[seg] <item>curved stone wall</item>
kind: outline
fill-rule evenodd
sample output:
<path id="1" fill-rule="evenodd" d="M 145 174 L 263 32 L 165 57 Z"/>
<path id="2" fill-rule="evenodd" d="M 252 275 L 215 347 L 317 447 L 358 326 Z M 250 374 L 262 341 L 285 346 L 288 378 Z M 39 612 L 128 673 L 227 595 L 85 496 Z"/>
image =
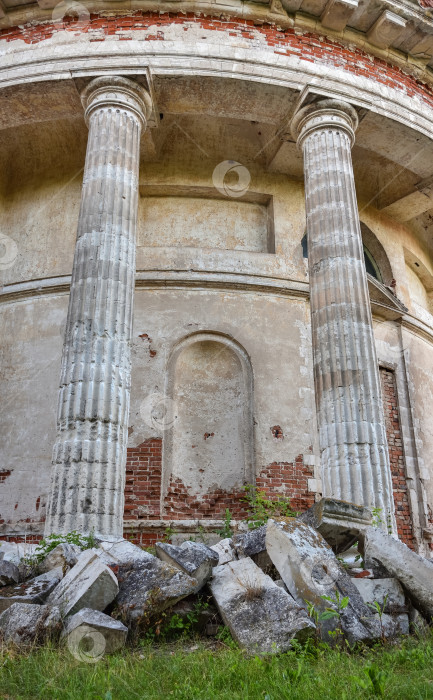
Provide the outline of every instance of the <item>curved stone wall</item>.
<path id="1" fill-rule="evenodd" d="M 112 72 L 143 82 L 154 102 L 147 133 L 142 137 L 137 224 L 137 270 L 132 347 L 132 376 L 128 450 L 126 528 L 150 533 L 165 516 L 191 522 L 195 518 L 218 519 L 227 507 L 241 517 L 240 494 L 220 493 L 213 482 L 206 502 L 179 475 L 200 465 L 186 458 L 186 444 L 167 446 L 172 438 L 179 444 L 179 425 L 189 441 L 188 416 L 168 429 L 152 416 L 151 397 L 162 397 L 162 410 L 176 411 L 176 392 L 166 391 L 170 356 L 181 339 L 193 333 L 218 333 L 241 345 L 250 360 L 254 390 L 250 395 L 252 432 L 247 478 L 274 495 L 290 495 L 295 507 L 306 508 L 322 491 L 315 411 L 307 265 L 300 246 L 305 229 L 302 158 L 290 132 L 290 121 L 305 87 L 343 98 L 355 106 L 361 121 L 352 155 L 360 218 L 377 242 L 376 261 L 385 270 L 383 287 L 370 288 L 378 361 L 387 373 L 385 384 L 395 410 L 386 417 L 394 440 L 391 467 L 402 510 L 397 519 L 399 534 L 418 547 L 428 547 L 429 504 L 433 505 L 431 462 L 433 423 L 428 407 L 433 396 L 433 383 L 429 372 L 433 359 L 433 317 L 431 313 L 433 252 L 428 243 L 430 207 L 424 201 L 433 153 L 433 91 L 428 70 L 405 69 L 344 41 L 252 20 L 138 11 L 107 16 L 92 14 L 86 24 L 44 22 L 0 29 L 0 88 L 3 92 L 0 191 L 1 233 L 17 245 L 15 262 L 0 269 L 2 393 L 0 451 L 0 536 L 41 535 L 47 499 L 61 353 L 78 218 L 87 133 L 78 93 L 92 76 Z M 234 161 L 247 170 L 250 180 L 239 198 L 218 190 L 213 175 L 217 164 Z M 167 479 L 170 449 L 177 461 L 174 482 Z M 215 435 L 204 429 L 199 452 L 208 449 Z M 215 413 L 227 418 L 222 397 L 215 401 Z M 408 220 L 398 210 L 419 212 Z M 221 447 L 221 464 L 230 458 Z"/>

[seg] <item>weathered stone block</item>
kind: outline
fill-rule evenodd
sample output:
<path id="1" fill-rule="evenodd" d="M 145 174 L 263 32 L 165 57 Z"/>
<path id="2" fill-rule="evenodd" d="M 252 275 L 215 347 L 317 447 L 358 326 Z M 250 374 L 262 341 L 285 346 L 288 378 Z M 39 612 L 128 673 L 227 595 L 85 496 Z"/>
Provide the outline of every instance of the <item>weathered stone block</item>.
<path id="1" fill-rule="evenodd" d="M 58 608 L 46 605 L 41 605 L 15 602 L 9 608 L 0 614 L 0 637 L 4 643 L 13 643 L 20 646 L 28 646 L 46 641 L 47 637 L 57 637 L 62 627 L 60 611 Z"/>
<path id="2" fill-rule="evenodd" d="M 41 604 L 45 602 L 50 594 L 58 585 L 62 578 L 62 573 L 61 569 L 54 569 L 48 572 L 23 583 L 16 585 L 3 587 L 0 592 L 0 612 L 5 610 L 15 603 Z"/>
<path id="3" fill-rule="evenodd" d="M 190 576 L 197 580 L 199 589 L 205 584 L 212 574 L 212 568 L 218 564 L 219 556 L 216 552 L 202 543 L 187 541 L 178 547 L 165 542 L 156 543 L 156 552 L 158 557 L 162 560 L 180 569 Z"/>
<path id="4" fill-rule="evenodd" d="M 20 579 L 20 575 L 18 567 L 12 562 L 8 561 L 0 560 L 0 586 L 4 586 L 11 585 L 18 583 Z"/>
<path id="5" fill-rule="evenodd" d="M 234 560 L 237 558 L 236 552 L 234 548 L 233 541 L 231 538 L 226 538 L 215 544 L 209 547 L 218 554 L 219 558 L 218 565 L 222 565 Z"/>
<path id="6" fill-rule="evenodd" d="M 37 546 L 36 544 L 16 543 L 2 542 L 0 544 L 0 560 L 9 561 L 18 566 L 21 562 L 22 558 L 30 556 L 33 554 Z"/>
<path id="7" fill-rule="evenodd" d="M 293 639 L 304 641 L 314 634 L 314 625 L 304 609 L 299 606 L 288 593 L 278 586 L 248 557 L 216 567 L 210 586 L 222 618 L 239 645 L 251 651 L 262 653 L 282 652 L 290 648 Z"/>
<path id="8" fill-rule="evenodd" d="M 266 544 L 268 553 L 290 593 L 301 606 L 306 606 L 306 601 L 312 603 L 318 612 L 323 612 L 331 604 L 321 596 L 328 596 L 335 599 L 337 592 L 342 597 L 349 596 L 349 604 L 341 613 L 340 620 L 333 618 L 322 623 L 321 627 L 323 637 L 328 640 L 328 632 L 339 626 L 351 644 L 380 637 L 380 628 L 371 610 L 367 607 L 353 582 L 341 566 L 331 548 L 318 531 L 306 524 L 295 519 L 288 519 L 278 522 L 271 519 L 267 523 Z"/>
<path id="9" fill-rule="evenodd" d="M 91 654 L 96 652 L 99 658 L 105 654 L 113 653 L 124 645 L 127 638 L 128 628 L 120 622 L 101 612 L 88 608 L 83 608 L 78 612 L 71 616 L 66 620 L 62 637 L 72 652 L 76 655 L 81 655 L 86 653 L 81 648 L 82 643 L 86 640 L 90 640 L 92 644 Z"/>
<path id="10" fill-rule="evenodd" d="M 266 535 L 266 524 L 260 527 L 242 534 L 236 535 L 233 539 L 233 544 L 239 559 L 240 557 L 251 557 L 262 552 L 266 551 L 266 545 L 265 541 Z"/>
<path id="11" fill-rule="evenodd" d="M 61 543 L 47 555 L 38 568 L 41 573 L 45 573 L 55 568 L 61 568 L 64 573 L 65 573 L 76 564 L 81 553 L 81 551 L 79 547 L 75 545 L 66 543 Z"/>
<path id="12" fill-rule="evenodd" d="M 114 542 L 104 541 L 100 542 L 99 546 L 100 550 L 99 554 L 102 561 L 109 566 L 113 564 L 118 565 L 122 565 L 131 564 L 138 561 L 144 561 L 149 560 L 150 554 L 141 548 L 126 540 L 121 540 Z"/>
<path id="13" fill-rule="evenodd" d="M 149 619 L 154 615 L 193 593 L 197 592 L 199 586 L 197 581 L 183 572 L 151 555 L 149 559 L 130 565 L 120 566 L 118 570 L 119 592 L 116 600 L 118 615 L 127 625 L 131 622 L 146 625 Z"/>
<path id="14" fill-rule="evenodd" d="M 415 607 L 429 620 L 433 618 L 433 562 L 427 560 L 411 550 L 402 542 L 392 537 L 379 528 L 372 527 L 367 530 L 365 538 L 364 560 L 367 568 L 374 567 L 378 565 L 386 571 L 388 575 L 398 579 Z"/>
<path id="15" fill-rule="evenodd" d="M 405 597 L 403 589 L 397 579 L 393 578 L 380 579 L 358 578 L 353 578 L 352 580 L 362 597 L 365 603 L 370 606 L 377 602 L 384 612 L 382 616 L 382 624 L 385 637 L 392 637 L 401 635 L 405 635 L 409 633 L 409 621 L 408 610 L 405 603 Z M 379 620 L 379 613 L 375 614 Z"/>
<path id="16" fill-rule="evenodd" d="M 94 551 L 88 550 L 81 554 L 76 565 L 68 572 L 54 592 L 50 596 L 48 600 L 50 604 L 59 606 L 64 617 L 77 612 L 83 608 L 91 608 L 97 610 L 104 610 L 115 598 L 119 590 L 117 580 L 112 571 L 102 562 Z"/>
<path id="17" fill-rule="evenodd" d="M 328 498 L 323 498 L 299 516 L 299 520 L 306 523 L 319 531 L 324 538 L 336 553 L 344 552 L 362 537 L 367 527 L 371 526 L 372 518 L 372 511 L 365 507 L 344 501 Z"/>

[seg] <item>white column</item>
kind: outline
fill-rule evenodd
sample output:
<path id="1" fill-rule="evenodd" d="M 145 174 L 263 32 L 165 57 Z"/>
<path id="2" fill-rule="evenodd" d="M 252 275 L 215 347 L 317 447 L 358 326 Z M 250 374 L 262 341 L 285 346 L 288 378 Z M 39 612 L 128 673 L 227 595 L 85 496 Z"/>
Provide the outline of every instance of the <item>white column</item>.
<path id="1" fill-rule="evenodd" d="M 82 99 L 89 131 L 63 355 L 59 396 L 57 441 L 54 446 L 52 484 L 47 513 L 45 533 L 66 533 L 72 530 L 113 538 L 122 537 L 125 470 L 130 387 L 130 349 L 135 271 L 135 236 L 137 212 L 140 136 L 150 110 L 150 98 L 144 89 L 131 80 L 111 76 L 94 79 L 83 92 Z"/>
<path id="2" fill-rule="evenodd" d="M 294 118 L 293 127 L 304 155 L 305 190 L 315 390 L 317 406 L 323 482 L 323 495 L 382 509 L 382 518 L 395 527 L 391 475 L 367 281 L 351 157 L 351 151 L 358 122 L 356 111 L 344 102 L 325 99 L 301 109 Z"/>

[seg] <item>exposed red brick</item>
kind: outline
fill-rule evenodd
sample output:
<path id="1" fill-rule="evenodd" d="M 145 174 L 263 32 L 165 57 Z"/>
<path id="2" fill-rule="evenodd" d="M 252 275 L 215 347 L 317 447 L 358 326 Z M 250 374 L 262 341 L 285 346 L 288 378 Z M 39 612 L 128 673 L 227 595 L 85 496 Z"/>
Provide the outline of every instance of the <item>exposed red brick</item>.
<path id="1" fill-rule="evenodd" d="M 394 371 L 384 368 L 380 368 L 385 421 L 392 477 L 395 512 L 399 538 L 412 549 L 415 549 L 415 545 L 405 471 L 405 462 L 402 441 L 401 427 L 398 406 L 398 399 Z"/>
<path id="2" fill-rule="evenodd" d="M 256 488 L 265 492 L 267 498 L 288 498 L 292 509 L 298 511 L 305 511 L 315 503 L 315 494 L 308 491 L 308 479 L 313 477 L 313 468 L 304 464 L 303 455 L 301 454 L 292 462 L 275 462 L 269 465 L 262 470 L 256 480 Z"/>
<path id="3" fill-rule="evenodd" d="M 367 53 L 361 49 L 353 47 L 349 48 L 331 39 L 306 32 L 302 33 L 293 29 L 281 29 L 271 24 L 255 25 L 253 20 L 231 19 L 224 20 L 187 13 L 183 14 L 165 13 L 159 14 L 141 11 L 134 11 L 125 15 L 104 17 L 93 13 L 86 25 L 66 16 L 64 22 L 56 23 L 49 21 L 41 22 L 37 24 L 29 23 L 0 30 L 0 40 L 8 41 L 21 40 L 28 44 L 35 44 L 50 38 L 59 31 L 69 31 L 77 35 L 84 33 L 88 34 L 91 41 L 101 40 L 100 34 L 107 36 L 118 35 L 120 39 L 122 32 L 131 32 L 157 26 L 161 28 L 155 33 L 147 35 L 144 40 L 161 41 L 165 39 L 163 27 L 181 23 L 186 30 L 195 25 L 204 29 L 223 32 L 253 43 L 259 32 L 277 55 L 294 55 L 310 62 L 324 63 L 363 77 L 369 77 L 382 84 L 396 89 L 410 97 L 417 96 L 433 108 L 433 89 L 401 69 Z M 421 0 L 430 4 L 433 0 Z M 96 37 L 91 36 L 96 31 Z"/>
<path id="4" fill-rule="evenodd" d="M 214 519 L 223 518 L 226 510 L 229 509 L 234 519 L 242 519 L 246 517 L 247 511 L 247 505 L 244 500 L 245 498 L 245 491 L 241 488 L 228 492 L 221 489 L 206 493 L 202 496 L 191 496 L 187 489 L 181 480 L 171 476 L 167 494 L 164 500 L 165 517 L 169 519 Z"/>
<path id="5" fill-rule="evenodd" d="M 162 438 L 152 438 L 133 448 L 128 448 L 127 453 L 125 491 L 125 520 L 152 520 L 160 518 L 161 479 L 162 469 Z"/>

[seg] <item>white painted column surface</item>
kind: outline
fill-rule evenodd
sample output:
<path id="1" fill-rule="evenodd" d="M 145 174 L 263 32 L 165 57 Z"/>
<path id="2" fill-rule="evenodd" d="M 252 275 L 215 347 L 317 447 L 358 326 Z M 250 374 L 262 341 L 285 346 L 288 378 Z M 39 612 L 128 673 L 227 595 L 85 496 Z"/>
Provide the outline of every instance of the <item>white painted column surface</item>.
<path id="1" fill-rule="evenodd" d="M 58 410 L 57 439 L 54 447 L 52 483 L 48 507 L 45 534 L 77 531 L 110 538 L 122 537 L 126 454 L 130 388 L 130 349 L 135 271 L 135 237 L 137 213 L 140 136 L 150 110 L 150 97 L 142 87 L 127 78 L 111 76 L 94 79 L 81 94 L 89 131 L 76 244 L 62 362 Z"/>
<path id="2" fill-rule="evenodd" d="M 323 483 L 323 495 L 381 509 L 382 520 L 395 529 L 391 474 L 371 313 L 351 156 L 358 120 L 356 111 L 346 103 L 329 99 L 324 99 L 300 109 L 295 116 L 293 129 L 304 155 L 304 164 L 314 375 Z"/>

